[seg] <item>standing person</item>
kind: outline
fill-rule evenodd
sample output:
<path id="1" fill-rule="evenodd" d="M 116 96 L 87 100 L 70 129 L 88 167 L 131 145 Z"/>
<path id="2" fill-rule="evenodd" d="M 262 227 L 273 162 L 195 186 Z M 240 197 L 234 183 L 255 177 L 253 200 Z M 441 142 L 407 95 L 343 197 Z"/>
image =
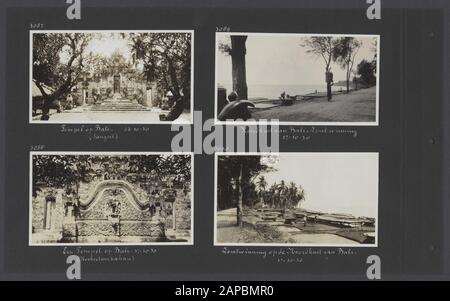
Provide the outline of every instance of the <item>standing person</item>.
<path id="1" fill-rule="evenodd" d="M 326 74 L 327 92 L 327 97 L 328 101 L 331 101 L 332 97 L 332 87 L 334 83 L 333 77 L 333 73 L 331 71 L 327 71 Z"/>
<path id="2" fill-rule="evenodd" d="M 307 223 L 307 217 L 305 214 L 303 218 L 304 227 L 306 227 Z"/>

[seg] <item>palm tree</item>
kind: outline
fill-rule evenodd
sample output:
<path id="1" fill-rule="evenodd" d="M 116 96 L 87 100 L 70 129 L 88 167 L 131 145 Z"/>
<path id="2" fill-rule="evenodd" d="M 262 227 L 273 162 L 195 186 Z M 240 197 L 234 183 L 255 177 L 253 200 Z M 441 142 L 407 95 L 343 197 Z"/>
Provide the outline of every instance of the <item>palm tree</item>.
<path id="1" fill-rule="evenodd" d="M 296 197 L 296 207 L 299 208 L 302 202 L 305 201 L 306 194 L 302 186 L 299 186 L 297 190 Z"/>
<path id="2" fill-rule="evenodd" d="M 269 190 L 269 196 L 271 204 L 271 208 L 274 208 L 276 206 L 277 200 L 277 184 L 276 182 L 272 184 Z"/>
<path id="3" fill-rule="evenodd" d="M 279 207 L 281 207 L 284 209 L 286 208 L 286 204 L 287 192 L 286 188 L 287 188 L 285 183 L 283 179 L 279 185 L 278 184 L 277 191 L 279 202 Z"/>
<path id="4" fill-rule="evenodd" d="M 261 202 L 264 203 L 264 197 L 266 193 L 267 182 L 264 176 L 262 175 L 261 174 L 258 178 L 256 185 L 258 197 L 259 197 Z"/>
<path id="5" fill-rule="evenodd" d="M 288 204 L 289 208 L 293 207 L 298 203 L 297 200 L 297 195 L 298 189 L 295 183 L 294 182 L 290 182 L 289 184 L 288 191 Z"/>

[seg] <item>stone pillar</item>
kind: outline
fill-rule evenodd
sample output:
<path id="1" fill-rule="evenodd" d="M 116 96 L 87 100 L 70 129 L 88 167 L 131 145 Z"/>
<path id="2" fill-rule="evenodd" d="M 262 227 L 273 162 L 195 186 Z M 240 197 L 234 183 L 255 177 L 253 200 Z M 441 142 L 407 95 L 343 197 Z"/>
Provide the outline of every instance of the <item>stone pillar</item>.
<path id="1" fill-rule="evenodd" d="M 46 230 L 51 230 L 54 226 L 54 213 L 56 198 L 52 195 L 48 195 L 45 199 L 45 209 L 44 228 Z"/>
<path id="2" fill-rule="evenodd" d="M 173 226 L 173 230 L 175 231 L 177 227 L 176 226 L 176 206 L 177 202 L 175 200 L 172 204 L 172 212 Z"/>
<path id="3" fill-rule="evenodd" d="M 218 92 L 217 99 L 217 105 L 218 103 L 217 110 L 217 114 L 219 114 L 222 110 L 228 103 L 226 93 L 226 89 L 223 87 L 218 87 L 217 94 Z"/>

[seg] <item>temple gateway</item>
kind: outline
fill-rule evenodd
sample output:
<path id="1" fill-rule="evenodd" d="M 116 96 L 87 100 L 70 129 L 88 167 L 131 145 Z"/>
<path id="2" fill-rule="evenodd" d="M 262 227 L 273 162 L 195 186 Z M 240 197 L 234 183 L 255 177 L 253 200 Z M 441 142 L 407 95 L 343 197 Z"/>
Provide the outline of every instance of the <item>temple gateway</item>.
<path id="1" fill-rule="evenodd" d="M 70 97 L 76 99 L 75 104 L 79 106 L 89 106 L 88 110 L 95 111 L 144 111 L 161 106 L 164 97 L 164 93 L 160 91 L 156 83 L 147 81 L 142 75 L 139 70 L 124 58 L 120 53 L 117 52 L 112 54 L 111 58 L 106 62 L 101 72 L 95 74 L 87 72 L 80 78 L 77 84 L 74 88 Z"/>
<path id="2" fill-rule="evenodd" d="M 47 184 L 41 183 L 36 184 L 36 192 L 32 199 L 32 219 L 31 244 L 62 243 L 94 243 L 123 242 L 127 243 L 166 242 L 191 242 L 191 192 L 190 181 L 182 182 L 175 180 L 176 175 L 166 175 L 162 177 L 155 171 L 130 173 L 126 160 L 117 159 L 108 161 L 100 160 L 92 164 L 90 173 L 82 180 L 75 184 L 73 189 L 51 187 Z"/>

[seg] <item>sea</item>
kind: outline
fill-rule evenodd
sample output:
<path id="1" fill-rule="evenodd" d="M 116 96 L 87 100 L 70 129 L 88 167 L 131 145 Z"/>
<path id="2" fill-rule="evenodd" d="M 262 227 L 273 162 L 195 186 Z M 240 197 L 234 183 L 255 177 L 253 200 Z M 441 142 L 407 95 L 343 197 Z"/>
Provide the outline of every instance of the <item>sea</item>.
<path id="1" fill-rule="evenodd" d="M 263 98 L 274 99 L 279 99 L 281 93 L 285 92 L 292 96 L 299 95 L 303 95 L 316 92 L 326 92 L 326 85 L 325 83 L 321 85 L 283 85 L 261 84 L 248 85 L 248 98 L 251 99 Z M 232 84 L 220 85 L 220 86 L 226 88 L 227 92 L 227 96 L 232 90 Z M 333 86 L 331 91 L 336 91 L 345 90 L 345 87 L 339 86 Z"/>

